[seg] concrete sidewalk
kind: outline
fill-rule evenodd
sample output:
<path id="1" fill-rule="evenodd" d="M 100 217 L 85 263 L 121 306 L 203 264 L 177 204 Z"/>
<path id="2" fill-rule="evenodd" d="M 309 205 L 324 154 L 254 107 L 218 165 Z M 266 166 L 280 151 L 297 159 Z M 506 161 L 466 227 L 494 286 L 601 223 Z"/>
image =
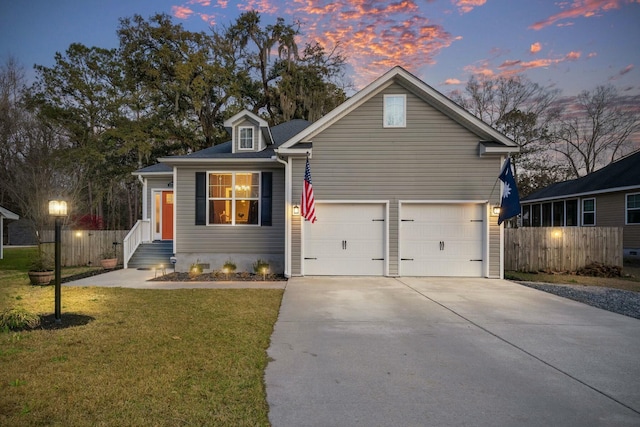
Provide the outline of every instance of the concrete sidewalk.
<path id="1" fill-rule="evenodd" d="M 612 313 L 502 280 L 437 278 L 312 278 L 293 278 L 289 281 L 268 352 L 271 359 L 265 376 L 271 423 L 274 427 L 297 426 L 620 426 L 640 426 L 640 320 Z"/>
<path id="2" fill-rule="evenodd" d="M 220 289 L 243 288 L 254 288 L 285 289 L 287 281 L 276 281 L 272 282 L 268 281 L 218 281 L 214 282 L 210 281 L 181 281 L 177 282 L 159 281 L 150 281 L 154 278 L 161 275 L 161 271 L 149 270 L 125 269 L 121 269 L 74 281 L 63 283 L 63 286 L 83 286 L 116 287 L 143 289 L 190 289 L 201 288 Z M 167 274 L 173 271 L 167 270 Z"/>

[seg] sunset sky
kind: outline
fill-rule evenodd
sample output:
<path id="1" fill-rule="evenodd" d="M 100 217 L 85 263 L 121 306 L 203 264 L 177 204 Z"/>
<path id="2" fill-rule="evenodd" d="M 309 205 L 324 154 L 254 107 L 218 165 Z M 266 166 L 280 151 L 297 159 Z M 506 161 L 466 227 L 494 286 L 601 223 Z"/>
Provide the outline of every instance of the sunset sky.
<path id="1" fill-rule="evenodd" d="M 210 26 L 230 24 L 243 10 L 255 9 L 262 13 L 263 23 L 272 23 L 277 16 L 301 23 L 301 43 L 318 40 L 329 50 L 337 44 L 349 62 L 348 77 L 360 88 L 395 65 L 401 65 L 443 93 L 462 88 L 471 75 L 480 74 L 497 76 L 522 73 L 538 84 L 562 89 L 563 95 L 573 95 L 601 84 L 614 84 L 626 95 L 640 94 L 640 0 L 401 0 L 391 1 L 369 0 L 189 0 L 183 1 L 139 0 L 2 0 L 0 7 L 0 60 L 12 54 L 27 70 L 27 76 L 33 79 L 32 64 L 52 65 L 55 52 L 64 52 L 72 42 L 107 48 L 117 47 L 118 18 L 139 14 L 146 18 L 157 12 L 169 13 L 188 30 L 208 31 Z"/>

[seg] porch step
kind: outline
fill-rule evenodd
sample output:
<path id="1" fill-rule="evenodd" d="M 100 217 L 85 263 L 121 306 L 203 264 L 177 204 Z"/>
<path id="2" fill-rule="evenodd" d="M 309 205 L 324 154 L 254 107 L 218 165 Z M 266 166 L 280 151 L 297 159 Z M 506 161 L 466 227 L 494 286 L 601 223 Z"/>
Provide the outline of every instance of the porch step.
<path id="1" fill-rule="evenodd" d="M 161 264 L 167 267 L 171 267 L 170 257 L 173 256 L 173 241 L 167 240 L 162 241 L 156 241 L 148 243 L 141 243 L 131 258 L 128 263 L 128 268 L 144 269 L 147 268 L 156 268 Z"/>

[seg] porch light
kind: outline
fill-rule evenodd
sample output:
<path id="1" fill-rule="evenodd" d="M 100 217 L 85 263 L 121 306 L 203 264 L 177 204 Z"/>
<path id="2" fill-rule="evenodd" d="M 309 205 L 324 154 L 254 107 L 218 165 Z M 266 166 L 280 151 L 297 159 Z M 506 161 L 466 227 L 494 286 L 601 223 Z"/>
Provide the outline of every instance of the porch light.
<path id="1" fill-rule="evenodd" d="M 292 209 L 292 212 L 294 216 L 299 216 L 300 214 L 300 206 L 298 205 L 294 205 Z"/>
<path id="2" fill-rule="evenodd" d="M 497 216 L 499 215 L 501 210 L 501 206 L 497 205 L 493 205 L 491 213 L 492 213 L 492 216 Z"/>

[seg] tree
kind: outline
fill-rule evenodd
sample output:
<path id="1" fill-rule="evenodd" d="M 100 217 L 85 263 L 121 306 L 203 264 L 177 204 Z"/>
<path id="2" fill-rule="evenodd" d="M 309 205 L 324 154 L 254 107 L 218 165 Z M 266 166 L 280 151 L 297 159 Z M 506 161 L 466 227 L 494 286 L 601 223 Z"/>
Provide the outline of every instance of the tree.
<path id="1" fill-rule="evenodd" d="M 223 121 L 223 111 L 229 99 L 233 96 L 232 83 L 236 69 L 234 48 L 231 41 L 220 38 L 214 39 L 201 32 L 186 31 L 180 24 L 174 24 L 167 14 L 156 14 L 147 22 L 139 15 L 121 20 L 118 32 L 122 59 L 125 66 L 126 80 L 129 92 L 134 95 L 146 90 L 146 99 L 149 103 L 149 108 L 155 112 L 154 123 L 164 131 L 164 142 L 171 147 L 170 151 L 195 150 L 221 142 L 224 134 Z"/>
<path id="2" fill-rule="evenodd" d="M 54 67 L 36 66 L 36 80 L 29 92 L 29 107 L 38 117 L 67 142 L 63 153 L 67 174 L 83 187 L 85 205 L 75 206 L 80 210 L 86 210 L 98 216 L 104 216 L 105 197 L 108 193 L 113 177 L 108 174 L 107 156 L 111 149 L 104 137 L 105 133 L 117 123 L 121 114 L 123 101 L 122 84 L 122 73 L 116 51 L 86 46 L 75 43 L 70 45 L 64 55 L 56 53 Z"/>
<path id="3" fill-rule="evenodd" d="M 566 104 L 563 113 L 553 129 L 550 141 L 549 148 L 560 155 L 570 166 L 571 173 L 574 178 L 586 175 L 612 162 L 638 148 L 633 146 L 630 136 L 640 130 L 640 114 L 637 107 L 640 102 L 639 96 L 627 99 L 620 96 L 614 86 L 597 86 L 593 91 L 582 91 L 575 100 L 565 100 Z"/>
<path id="4" fill-rule="evenodd" d="M 38 120 L 37 116 L 31 113 L 25 108 L 24 101 L 25 80 L 23 70 L 15 60 L 10 58 L 0 69 L 0 158 L 0 192 L 2 204 L 20 213 L 21 218 L 30 219 L 37 237 L 50 221 L 48 210 L 48 199 L 57 194 L 74 194 L 74 182 L 68 178 L 61 167 L 60 150 L 65 144 L 52 127 Z"/>
<path id="5" fill-rule="evenodd" d="M 346 100 L 346 95 L 343 89 L 334 83 L 334 79 L 339 77 L 343 68 L 345 60 L 342 56 L 334 52 L 327 54 L 322 46 L 316 43 L 306 45 L 301 58 L 295 62 L 290 60 L 280 61 L 275 68 L 276 72 L 280 77 L 277 83 L 276 92 L 279 96 L 280 113 L 282 121 L 286 121 L 296 118 L 306 119 L 313 122 L 317 120 Z"/>
<path id="6" fill-rule="evenodd" d="M 534 83 L 520 76 L 485 78 L 471 77 L 465 88 L 464 93 L 456 92 L 451 94 L 452 99 L 474 115 L 512 139 L 520 147 L 520 152 L 513 155 L 514 176 L 518 179 L 520 168 L 529 170 L 537 164 L 532 159 L 544 149 L 544 142 L 548 136 L 548 126 L 557 116 L 558 110 L 554 104 L 561 92 Z"/>

